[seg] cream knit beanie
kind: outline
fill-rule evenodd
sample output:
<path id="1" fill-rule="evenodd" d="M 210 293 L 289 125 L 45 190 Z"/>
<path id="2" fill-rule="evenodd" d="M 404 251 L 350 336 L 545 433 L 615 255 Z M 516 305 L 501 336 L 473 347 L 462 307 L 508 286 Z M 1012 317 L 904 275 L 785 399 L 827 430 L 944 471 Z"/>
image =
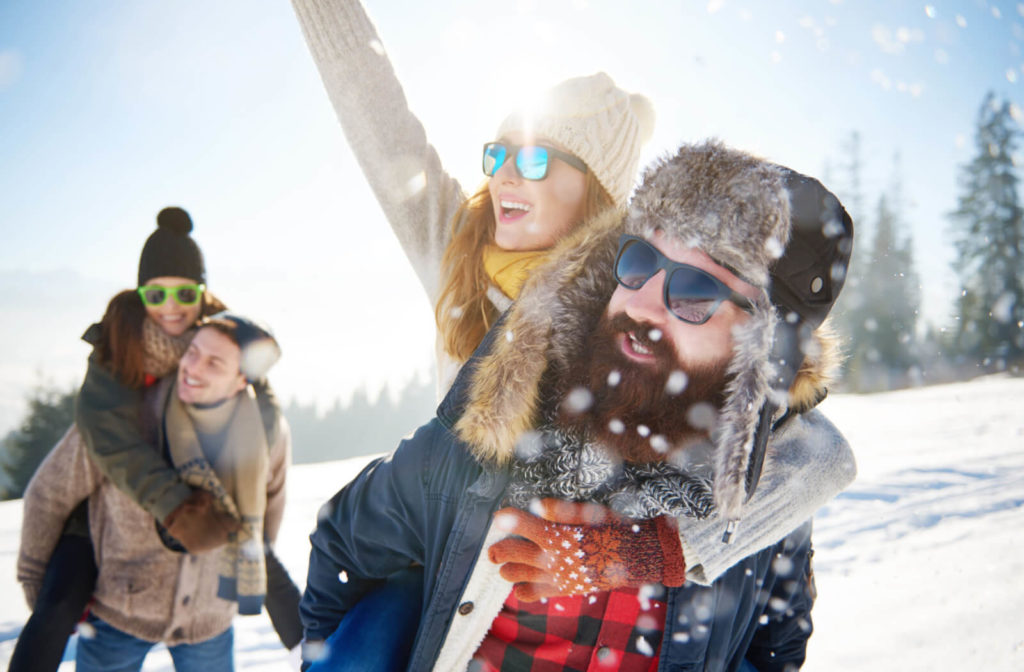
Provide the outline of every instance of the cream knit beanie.
<path id="1" fill-rule="evenodd" d="M 619 207 L 625 206 L 638 171 L 640 148 L 653 135 L 654 111 L 649 99 L 639 94 L 630 94 L 619 88 L 607 74 L 600 72 L 593 75 L 565 80 L 545 93 L 535 109 L 511 113 L 500 126 L 496 137 L 501 138 L 509 132 L 520 131 L 534 137 L 553 141 L 583 161 Z"/>

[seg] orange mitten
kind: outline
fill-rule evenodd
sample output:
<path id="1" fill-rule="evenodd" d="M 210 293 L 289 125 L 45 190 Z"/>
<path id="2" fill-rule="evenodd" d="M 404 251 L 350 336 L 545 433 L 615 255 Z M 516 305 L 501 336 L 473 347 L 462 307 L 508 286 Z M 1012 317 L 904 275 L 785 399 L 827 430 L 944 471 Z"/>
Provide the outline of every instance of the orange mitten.
<path id="1" fill-rule="evenodd" d="M 515 508 L 505 508 L 495 513 L 495 524 L 512 535 L 493 544 L 488 550 L 490 561 L 501 565 L 501 576 L 517 584 L 513 590 L 520 600 L 533 601 L 546 597 L 586 594 L 621 587 L 634 587 L 649 583 L 660 583 L 674 588 L 685 582 L 685 563 L 675 520 L 665 516 L 644 520 L 631 520 L 620 517 L 601 505 L 565 502 L 557 499 L 540 500 L 539 517 Z"/>

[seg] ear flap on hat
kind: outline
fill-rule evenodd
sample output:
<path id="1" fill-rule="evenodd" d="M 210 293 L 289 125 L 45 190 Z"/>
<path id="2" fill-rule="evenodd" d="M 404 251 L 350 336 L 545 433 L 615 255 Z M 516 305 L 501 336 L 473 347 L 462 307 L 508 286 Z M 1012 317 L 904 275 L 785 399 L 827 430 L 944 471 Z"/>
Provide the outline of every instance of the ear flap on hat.
<path id="1" fill-rule="evenodd" d="M 754 312 L 746 322 L 733 330 L 733 354 L 727 372 L 729 379 L 725 392 L 726 400 L 720 412 L 719 421 L 713 436 L 715 447 L 714 493 L 717 507 L 726 519 L 737 520 L 747 495 L 747 475 L 758 430 L 761 409 L 771 400 L 774 371 L 770 357 L 777 318 L 774 308 L 763 292 L 755 302 Z"/>
<path id="2" fill-rule="evenodd" d="M 820 329 L 844 285 L 852 250 L 854 223 L 836 197 L 817 180 L 782 167 L 790 199 L 791 227 L 790 239 L 783 254 L 772 267 L 770 296 L 779 313 L 769 360 L 773 369 L 771 387 L 777 391 L 790 391 L 808 357 L 813 358 L 821 354 L 811 353 L 812 347 L 829 348 L 835 346 Z M 759 480 L 775 412 L 786 404 L 786 400 L 768 397 L 761 408 L 745 474 L 746 502 L 752 496 Z M 804 404 L 809 406 L 820 401 L 820 397 Z"/>

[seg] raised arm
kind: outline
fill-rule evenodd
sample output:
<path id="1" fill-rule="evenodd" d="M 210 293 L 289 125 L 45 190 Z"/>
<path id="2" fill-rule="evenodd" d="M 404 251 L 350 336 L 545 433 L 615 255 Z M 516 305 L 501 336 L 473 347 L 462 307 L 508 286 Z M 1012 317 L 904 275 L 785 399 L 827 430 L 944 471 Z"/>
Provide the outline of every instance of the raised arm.
<path id="1" fill-rule="evenodd" d="M 435 149 L 428 143 L 423 126 L 409 108 L 402 89 L 371 20 L 358 0 L 292 0 L 307 43 L 349 144 L 396 235 L 433 304 L 438 298 L 441 258 L 450 236 L 450 221 L 465 197 L 459 183 L 445 172 Z M 343 212 L 338 212 L 339 226 L 363 226 Z"/>

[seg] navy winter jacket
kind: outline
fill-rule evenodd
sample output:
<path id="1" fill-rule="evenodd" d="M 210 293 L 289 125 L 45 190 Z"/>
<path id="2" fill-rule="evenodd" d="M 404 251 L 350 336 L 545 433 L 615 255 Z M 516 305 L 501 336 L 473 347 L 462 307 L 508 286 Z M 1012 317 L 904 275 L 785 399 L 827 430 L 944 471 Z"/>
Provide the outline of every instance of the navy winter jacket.
<path id="1" fill-rule="evenodd" d="M 387 577 L 415 563 L 424 566 L 424 606 L 409 670 L 432 670 L 454 620 L 473 617 L 474 604 L 460 599 L 476 562 L 488 562 L 481 549 L 493 512 L 502 506 L 508 472 L 483 468 L 451 430 L 459 410 L 462 389 L 454 389 L 438 410 L 438 415 L 401 444 L 392 455 L 374 461 L 327 503 L 313 535 L 306 591 L 300 607 L 308 641 L 327 638 L 357 601 Z M 807 641 L 812 631 L 810 613 L 814 597 L 811 573 L 811 523 L 807 522 L 777 544 L 743 559 L 707 588 L 691 583 L 667 591 L 667 616 L 660 654 L 660 670 L 737 670 L 745 658 L 761 672 L 797 669 L 804 661 Z"/>

